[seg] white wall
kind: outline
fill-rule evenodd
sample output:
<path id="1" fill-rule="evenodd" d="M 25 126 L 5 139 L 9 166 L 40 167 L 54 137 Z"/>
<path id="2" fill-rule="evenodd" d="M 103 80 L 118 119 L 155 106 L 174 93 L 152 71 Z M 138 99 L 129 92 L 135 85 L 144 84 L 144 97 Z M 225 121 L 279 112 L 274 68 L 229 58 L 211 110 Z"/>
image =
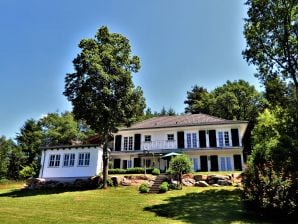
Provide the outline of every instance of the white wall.
<path id="1" fill-rule="evenodd" d="M 60 178 L 75 177 L 87 177 L 96 175 L 102 171 L 102 149 L 98 147 L 88 147 L 84 148 L 78 148 L 56 149 L 47 149 L 42 152 L 41 165 L 40 173 L 39 178 L 51 178 L 56 177 Z M 73 167 L 64 167 L 63 165 L 64 153 L 75 153 L 75 163 Z M 78 166 L 79 153 L 85 153 L 90 152 L 90 159 L 89 166 Z M 59 167 L 49 167 L 49 162 L 51 154 L 59 154 L 61 155 Z"/>

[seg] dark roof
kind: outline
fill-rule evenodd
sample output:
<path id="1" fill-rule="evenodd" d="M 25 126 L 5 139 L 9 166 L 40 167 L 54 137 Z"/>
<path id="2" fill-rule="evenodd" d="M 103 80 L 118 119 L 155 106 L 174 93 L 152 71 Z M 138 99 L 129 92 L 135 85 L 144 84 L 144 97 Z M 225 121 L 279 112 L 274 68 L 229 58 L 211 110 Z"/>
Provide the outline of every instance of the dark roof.
<path id="1" fill-rule="evenodd" d="M 155 117 L 135 124 L 130 127 L 121 128 L 120 130 L 131 130 L 146 129 L 161 128 L 174 127 L 195 126 L 209 125 L 224 124 L 232 124 L 247 123 L 247 121 L 232 120 L 228 120 L 208 115 L 204 114 L 184 114 L 186 115 L 171 116 L 167 116 Z"/>
<path id="2" fill-rule="evenodd" d="M 60 149 L 75 148 L 84 148 L 99 147 L 99 145 L 97 144 L 80 144 L 76 145 L 65 145 L 49 146 L 45 146 L 39 148 L 46 150 L 49 149 Z"/>

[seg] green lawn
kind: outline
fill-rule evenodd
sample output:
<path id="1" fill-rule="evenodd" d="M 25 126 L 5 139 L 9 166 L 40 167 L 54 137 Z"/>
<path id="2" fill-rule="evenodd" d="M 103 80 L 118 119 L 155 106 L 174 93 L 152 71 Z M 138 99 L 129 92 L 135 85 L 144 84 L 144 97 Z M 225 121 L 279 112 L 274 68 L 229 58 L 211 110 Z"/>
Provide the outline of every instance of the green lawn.
<path id="1" fill-rule="evenodd" d="M 20 223 L 24 224 L 28 223 L 32 224 L 37 223 L 98 223 L 102 224 L 107 223 L 111 224 L 115 223 L 135 223 L 139 224 L 146 223 L 235 223 L 261 223 L 261 221 L 253 218 L 253 216 L 244 211 L 239 198 L 240 191 L 233 187 L 213 188 L 184 187 L 183 190 L 171 191 L 164 194 L 139 194 L 136 186 L 126 187 L 110 188 L 106 190 L 73 191 L 65 192 L 56 190 L 46 191 L 20 191 L 21 183 L 0 185 L 0 223 Z"/>

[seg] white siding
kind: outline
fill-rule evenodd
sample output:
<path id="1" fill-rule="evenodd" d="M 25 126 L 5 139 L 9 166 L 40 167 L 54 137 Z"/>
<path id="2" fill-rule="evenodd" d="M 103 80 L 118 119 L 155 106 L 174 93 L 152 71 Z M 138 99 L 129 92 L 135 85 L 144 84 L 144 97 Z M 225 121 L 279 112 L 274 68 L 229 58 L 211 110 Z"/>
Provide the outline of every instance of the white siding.
<path id="1" fill-rule="evenodd" d="M 48 149 L 43 151 L 42 154 L 40 174 L 39 176 L 42 178 L 58 178 L 81 177 L 88 177 L 96 175 L 102 171 L 102 149 L 98 147 L 92 147 L 88 148 L 78 148 L 56 149 Z M 73 167 L 67 166 L 68 167 L 63 166 L 64 155 L 69 153 L 75 153 L 75 162 Z M 79 153 L 90 153 L 90 161 L 88 166 L 78 166 Z M 57 154 L 61 155 L 59 167 L 50 167 L 49 165 L 50 155 L 57 155 Z"/>

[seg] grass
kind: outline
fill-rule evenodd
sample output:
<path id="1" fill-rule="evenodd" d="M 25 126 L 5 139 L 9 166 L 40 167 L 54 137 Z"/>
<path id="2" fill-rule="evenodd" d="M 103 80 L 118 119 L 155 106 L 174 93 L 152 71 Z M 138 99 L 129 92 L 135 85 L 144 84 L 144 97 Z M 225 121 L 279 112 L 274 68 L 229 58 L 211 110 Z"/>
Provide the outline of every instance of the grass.
<path id="1" fill-rule="evenodd" d="M 104 190 L 70 191 L 56 190 L 30 191 L 19 190 L 23 183 L 11 183 L 4 185 L 0 185 L 0 224 L 13 223 L 31 224 L 38 223 L 99 223 L 103 224 L 107 223 L 111 224 L 122 223 L 156 223 L 160 224 L 165 223 L 255 223 L 262 223 L 262 220 L 256 218 L 244 210 L 239 199 L 240 190 L 233 187 L 213 188 L 184 187 L 183 190 L 171 191 L 164 194 L 139 194 L 137 186 L 112 188 Z"/>

